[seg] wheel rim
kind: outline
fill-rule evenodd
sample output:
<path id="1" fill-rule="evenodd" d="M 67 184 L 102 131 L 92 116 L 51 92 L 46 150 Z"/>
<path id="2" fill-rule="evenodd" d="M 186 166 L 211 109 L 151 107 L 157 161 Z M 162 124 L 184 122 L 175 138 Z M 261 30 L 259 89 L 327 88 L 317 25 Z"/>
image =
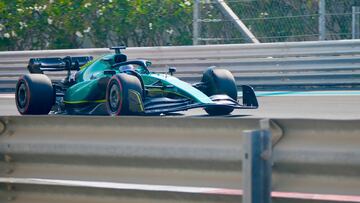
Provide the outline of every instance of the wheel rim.
<path id="1" fill-rule="evenodd" d="M 25 83 L 22 82 L 19 86 L 17 93 L 17 102 L 20 108 L 22 109 L 26 106 L 28 98 L 27 92 L 27 88 L 25 84 Z"/>
<path id="2" fill-rule="evenodd" d="M 114 83 L 111 87 L 110 89 L 109 96 L 109 106 L 112 112 L 117 112 L 119 108 L 121 100 L 121 92 L 119 86 Z"/>

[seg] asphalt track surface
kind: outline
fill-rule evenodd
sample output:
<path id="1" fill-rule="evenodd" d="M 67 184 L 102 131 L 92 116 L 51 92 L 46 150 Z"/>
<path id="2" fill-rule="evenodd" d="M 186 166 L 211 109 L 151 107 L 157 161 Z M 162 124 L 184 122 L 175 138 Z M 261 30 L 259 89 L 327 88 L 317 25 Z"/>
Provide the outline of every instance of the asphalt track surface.
<path id="1" fill-rule="evenodd" d="M 234 118 L 301 118 L 324 119 L 360 119 L 360 91 L 337 91 L 333 92 L 257 92 L 260 108 L 255 110 L 236 110 L 230 115 L 225 117 Z M 0 94 L 0 116 L 9 115 L 19 115 L 16 108 L 14 100 L 14 95 L 10 94 Z M 205 111 L 201 109 L 195 109 L 187 111 L 172 114 L 166 116 L 187 117 L 208 117 Z"/>

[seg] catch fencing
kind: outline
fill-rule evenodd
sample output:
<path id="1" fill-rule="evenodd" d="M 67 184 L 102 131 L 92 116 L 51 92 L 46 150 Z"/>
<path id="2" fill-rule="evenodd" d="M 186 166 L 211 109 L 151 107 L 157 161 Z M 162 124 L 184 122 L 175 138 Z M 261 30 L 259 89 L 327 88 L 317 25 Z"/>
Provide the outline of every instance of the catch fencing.
<path id="1" fill-rule="evenodd" d="M 238 85 L 245 84 L 251 85 L 257 90 L 269 90 L 346 89 L 360 89 L 360 40 L 344 40 L 340 41 L 295 42 L 283 43 L 243 44 L 221 45 L 193 46 L 128 48 L 124 53 L 128 54 L 130 59 L 149 59 L 153 64 L 151 71 L 166 72 L 168 67 L 177 67 L 176 76 L 188 82 L 197 82 L 201 79 L 202 73 L 207 67 L 214 66 L 230 69 L 235 76 Z M 35 51 L 24 51 L 0 52 L 0 91 L 14 91 L 16 81 L 19 76 L 28 72 L 26 68 L 29 58 L 74 56 L 87 55 L 97 57 L 112 52 L 108 49 L 102 48 L 100 49 L 47 50 Z M 66 73 L 48 73 L 54 79 L 60 80 Z"/>
<path id="2" fill-rule="evenodd" d="M 0 117 L 0 153 L 2 157 L 0 161 L 0 201 L 17 203 L 28 202 L 46 203 L 55 202 L 79 203 L 84 202 L 210 202 L 241 202 L 243 183 L 242 167 L 243 135 L 245 130 L 260 129 L 259 119 L 199 118 L 119 117 L 18 116 Z M 325 120 L 275 119 L 268 123 L 273 139 L 273 159 L 272 190 L 273 202 L 360 202 L 360 151 L 359 120 Z"/>

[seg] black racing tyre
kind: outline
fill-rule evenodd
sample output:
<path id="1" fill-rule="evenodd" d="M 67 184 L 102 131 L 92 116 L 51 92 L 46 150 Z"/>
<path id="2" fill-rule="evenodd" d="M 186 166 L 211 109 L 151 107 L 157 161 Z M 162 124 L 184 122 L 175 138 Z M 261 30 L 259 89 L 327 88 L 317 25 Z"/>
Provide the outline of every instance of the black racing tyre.
<path id="1" fill-rule="evenodd" d="M 130 93 L 134 93 L 138 96 L 138 100 L 141 100 L 139 105 L 141 105 L 142 101 L 143 93 L 142 85 L 139 79 L 135 76 L 124 73 L 119 74 L 115 75 L 109 80 L 106 91 L 106 104 L 108 113 L 112 116 L 125 115 L 130 115 L 139 113 L 139 111 L 134 112 L 131 108 Z"/>
<path id="2" fill-rule="evenodd" d="M 18 81 L 16 86 L 15 99 L 17 108 L 20 114 L 25 115 L 44 115 L 49 113 L 55 101 L 55 95 L 51 80 L 45 75 L 41 74 L 28 74 L 20 77 Z"/>
<path id="3" fill-rule="evenodd" d="M 232 99 L 237 100 L 237 88 L 236 83 L 234 77 L 231 72 L 225 69 L 221 69 L 209 68 L 204 73 L 201 82 L 206 83 L 206 88 L 202 91 L 208 96 L 209 96 L 221 94 L 225 94 L 232 98 Z M 231 113 L 234 109 L 230 107 L 209 107 L 204 110 L 210 115 L 226 115 Z"/>

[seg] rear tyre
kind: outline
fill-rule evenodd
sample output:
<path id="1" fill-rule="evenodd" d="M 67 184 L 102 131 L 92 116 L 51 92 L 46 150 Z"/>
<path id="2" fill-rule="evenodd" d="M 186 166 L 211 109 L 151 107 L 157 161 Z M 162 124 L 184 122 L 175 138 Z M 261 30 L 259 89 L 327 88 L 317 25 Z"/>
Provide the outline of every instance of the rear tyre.
<path id="1" fill-rule="evenodd" d="M 16 86 L 15 99 L 17 108 L 20 114 L 25 115 L 44 115 L 49 113 L 53 105 L 54 105 L 55 97 L 54 91 L 51 80 L 45 75 L 41 74 L 26 74 L 28 75 L 21 76 L 18 81 Z"/>
<path id="2" fill-rule="evenodd" d="M 202 91 L 208 96 L 216 95 L 220 94 L 224 94 L 227 95 L 236 101 L 237 99 L 237 90 L 236 83 L 234 77 L 231 72 L 225 69 L 220 69 L 208 68 L 204 73 L 201 82 L 206 83 L 206 88 Z M 231 113 L 234 109 L 230 107 L 224 107 L 217 106 L 213 107 L 209 107 L 205 108 L 205 111 L 210 115 L 227 115 Z"/>
<path id="3" fill-rule="evenodd" d="M 106 104 L 108 113 L 112 116 L 125 115 L 131 115 L 140 113 L 142 109 L 142 102 L 143 92 L 142 85 L 139 79 L 135 76 L 124 73 L 119 74 L 115 75 L 109 80 L 106 91 L 106 100 L 107 100 Z"/>

